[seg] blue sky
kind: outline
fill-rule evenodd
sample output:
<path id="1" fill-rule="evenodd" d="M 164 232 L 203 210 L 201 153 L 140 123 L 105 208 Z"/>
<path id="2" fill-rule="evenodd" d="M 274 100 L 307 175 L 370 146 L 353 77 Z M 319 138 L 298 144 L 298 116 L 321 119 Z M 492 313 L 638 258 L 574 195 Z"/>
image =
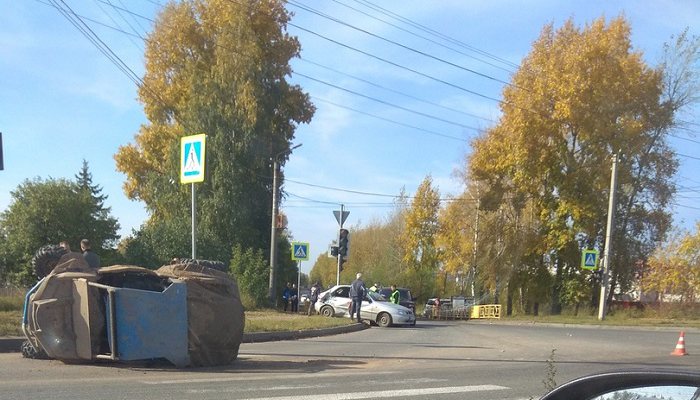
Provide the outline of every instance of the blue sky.
<path id="1" fill-rule="evenodd" d="M 325 252 L 338 227 L 332 213 L 342 202 L 350 212 L 346 227 L 383 219 L 391 209 L 392 196 L 404 188 L 410 195 L 429 173 L 443 196 L 461 192 L 461 183 L 454 176 L 470 150 L 468 141 L 499 117 L 498 104 L 503 84 L 527 52 L 545 24 L 552 23 L 557 27 L 570 17 L 581 26 L 602 15 L 609 19 L 623 13 L 631 23 L 633 44 L 652 66 L 658 63 L 663 43 L 688 26 L 692 34 L 700 34 L 700 1 L 532 1 L 528 3 L 511 1 L 315 1 L 289 2 L 288 9 L 296 13 L 288 32 L 299 37 L 303 58 L 293 61 L 294 74 L 290 79 L 311 94 L 318 109 L 312 123 L 299 127 L 294 144 L 304 144 L 294 151 L 284 168 L 286 197 L 280 209 L 288 215 L 290 230 L 296 240 L 310 242 L 312 259 L 301 266 L 306 273 L 319 253 Z M 3 134 L 5 170 L 0 172 L 0 210 L 5 210 L 11 202 L 10 192 L 27 178 L 73 178 L 85 158 L 89 162 L 94 181 L 101 185 L 125 236 L 147 218 L 142 204 L 127 199 L 122 190 L 124 176 L 116 171 L 113 156 L 121 145 L 129 144 L 145 119 L 136 95 L 136 86 L 87 40 L 47 0 L 29 1 L 0 0 L 0 130 Z M 136 36 L 149 32 L 162 0 L 64 0 L 91 28 L 136 74 L 143 75 L 143 41 Z M 681 188 L 675 209 L 677 225 L 689 228 L 700 218 L 698 160 L 682 156 L 678 180 Z M 671 143 L 684 155 L 700 158 L 700 143 L 674 138 Z M 683 119 L 698 124 L 698 113 L 690 111 Z M 678 136 L 700 140 L 692 131 L 678 131 Z M 426 52 L 453 65 L 416 53 Z M 416 24 L 431 29 L 431 33 L 416 30 Z M 311 7 L 330 19 L 306 10 Z M 413 49 L 390 44 L 387 39 Z M 382 5 L 381 13 L 372 4 Z M 700 133 L 700 125 L 690 127 Z"/>

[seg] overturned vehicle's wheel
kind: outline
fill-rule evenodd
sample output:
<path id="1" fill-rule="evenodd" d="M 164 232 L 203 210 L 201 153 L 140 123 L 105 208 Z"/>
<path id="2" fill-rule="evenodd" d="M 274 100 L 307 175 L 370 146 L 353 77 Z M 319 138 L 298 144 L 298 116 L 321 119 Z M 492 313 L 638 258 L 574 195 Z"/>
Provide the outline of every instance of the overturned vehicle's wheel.
<path id="1" fill-rule="evenodd" d="M 35 254 L 31 261 L 34 272 L 37 277 L 41 279 L 48 275 L 56 266 L 61 257 L 67 253 L 66 249 L 57 245 L 47 245 L 40 248 Z"/>
<path id="2" fill-rule="evenodd" d="M 43 349 L 37 349 L 29 340 L 25 340 L 21 346 L 21 353 L 24 358 L 37 359 L 47 359 L 48 356 Z"/>

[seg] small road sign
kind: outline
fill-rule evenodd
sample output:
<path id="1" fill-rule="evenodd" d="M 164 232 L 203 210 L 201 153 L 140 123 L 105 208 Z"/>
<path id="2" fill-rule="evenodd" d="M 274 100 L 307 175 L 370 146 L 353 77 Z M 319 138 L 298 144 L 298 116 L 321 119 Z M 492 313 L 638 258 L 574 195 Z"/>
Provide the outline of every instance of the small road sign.
<path id="1" fill-rule="evenodd" d="M 348 211 L 340 211 L 334 210 L 333 213 L 338 223 L 338 224 L 342 226 L 347 218 L 350 212 Z"/>
<path id="2" fill-rule="evenodd" d="M 591 270 L 596 270 L 598 266 L 599 252 L 598 250 L 586 250 L 582 251 L 581 266 L 582 269 Z"/>
<path id="3" fill-rule="evenodd" d="M 292 260 L 299 261 L 305 261 L 309 260 L 309 243 L 299 242 L 292 242 L 292 252 L 291 256 Z"/>
<path id="4" fill-rule="evenodd" d="M 205 144 L 206 134 L 200 134 L 198 135 L 187 136 L 181 138 L 181 154 L 180 163 L 181 169 L 180 180 L 182 184 L 200 182 L 204 182 L 205 172 Z"/>

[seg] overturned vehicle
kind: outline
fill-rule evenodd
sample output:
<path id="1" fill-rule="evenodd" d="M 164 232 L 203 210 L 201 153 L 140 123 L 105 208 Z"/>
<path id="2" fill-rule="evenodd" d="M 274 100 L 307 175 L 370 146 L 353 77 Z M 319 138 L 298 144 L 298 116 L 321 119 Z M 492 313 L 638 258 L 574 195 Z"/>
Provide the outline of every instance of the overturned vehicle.
<path id="1" fill-rule="evenodd" d="M 244 313 L 236 282 L 219 269 L 223 263 L 186 259 L 175 259 L 172 264 L 163 266 L 156 271 L 136 266 L 118 265 L 94 269 L 90 268 L 80 253 L 68 252 L 57 246 L 46 246 L 39 250 L 33 261 L 35 272 L 41 279 L 26 295 L 23 316 L 22 327 L 27 340 L 22 347 L 23 356 L 33 358 L 46 357 L 69 362 L 81 362 L 101 360 L 130 361 L 165 359 L 178 367 L 226 365 L 236 359 L 243 335 Z"/>

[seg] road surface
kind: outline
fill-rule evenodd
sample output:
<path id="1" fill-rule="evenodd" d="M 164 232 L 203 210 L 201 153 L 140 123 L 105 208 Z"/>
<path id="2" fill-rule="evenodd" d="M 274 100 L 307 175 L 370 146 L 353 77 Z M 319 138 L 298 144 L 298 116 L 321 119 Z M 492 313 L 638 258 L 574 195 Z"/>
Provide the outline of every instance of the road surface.
<path id="1" fill-rule="evenodd" d="M 383 329 L 375 327 L 359 332 L 305 340 L 243 344 L 237 362 L 225 367 L 178 370 L 165 364 L 117 365 L 113 364 L 69 365 L 58 361 L 22 359 L 18 353 L 0 354 L 0 399 L 169 399 L 248 399 L 311 400 L 405 398 L 414 399 L 521 399 L 537 398 L 545 392 L 545 382 L 560 384 L 584 374 L 623 368 L 669 368 L 700 369 L 700 331 L 686 331 L 685 341 L 688 357 L 671 356 L 680 332 L 674 329 L 632 328 L 611 328 L 493 323 L 477 323 L 473 321 L 419 321 L 416 327 Z"/>

